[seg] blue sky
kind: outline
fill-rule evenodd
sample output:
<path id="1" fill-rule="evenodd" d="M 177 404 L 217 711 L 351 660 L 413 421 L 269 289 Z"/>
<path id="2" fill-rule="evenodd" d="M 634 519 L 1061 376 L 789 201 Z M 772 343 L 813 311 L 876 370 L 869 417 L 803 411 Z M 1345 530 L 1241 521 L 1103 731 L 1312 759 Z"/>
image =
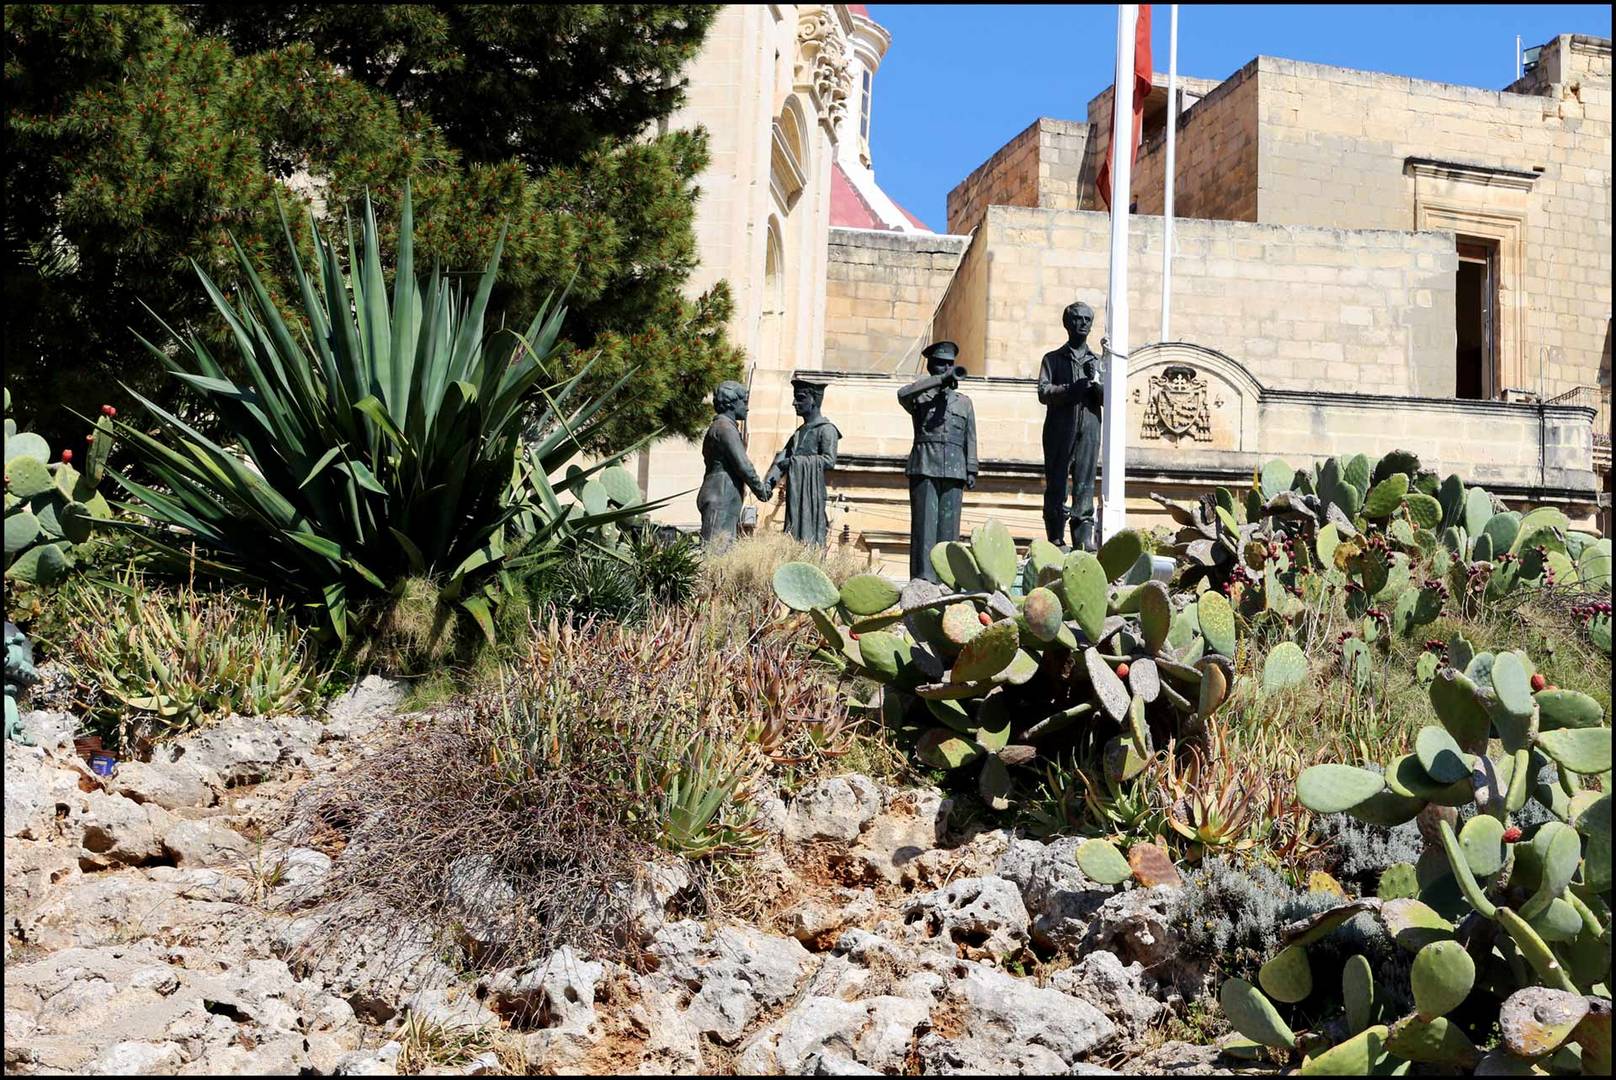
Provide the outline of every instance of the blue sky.
<path id="1" fill-rule="evenodd" d="M 875 81 L 871 152 L 879 184 L 934 230 L 946 228 L 946 192 L 1038 116 L 1086 120 L 1086 102 L 1112 82 L 1115 59 L 1115 7 L 1111 5 L 933 5 L 871 4 L 871 16 L 890 31 L 894 39 Z M 1260 54 L 1496 89 L 1513 81 L 1515 34 L 1527 48 L 1561 33 L 1611 35 L 1611 8 L 1607 5 L 1184 5 L 1180 6 L 1179 73 L 1221 79 Z M 1168 5 L 1153 6 L 1153 66 L 1165 73 L 1168 59 Z"/>

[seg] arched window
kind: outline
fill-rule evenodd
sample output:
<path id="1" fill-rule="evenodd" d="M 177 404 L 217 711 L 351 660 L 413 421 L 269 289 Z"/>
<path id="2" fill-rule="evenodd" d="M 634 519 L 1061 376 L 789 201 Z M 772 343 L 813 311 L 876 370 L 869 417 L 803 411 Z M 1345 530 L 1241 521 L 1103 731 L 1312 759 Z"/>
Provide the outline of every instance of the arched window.
<path id="1" fill-rule="evenodd" d="M 759 366 L 767 371 L 777 367 L 781 352 L 785 321 L 784 250 L 781 227 L 778 217 L 770 215 L 767 226 L 764 283 L 761 306 L 758 345 Z"/>
<path id="2" fill-rule="evenodd" d="M 791 210 L 806 183 L 810 165 L 809 146 L 806 136 L 807 126 L 798 99 L 793 95 L 787 101 L 773 127 L 773 140 L 771 160 L 771 186 L 781 209 L 787 213 Z"/>

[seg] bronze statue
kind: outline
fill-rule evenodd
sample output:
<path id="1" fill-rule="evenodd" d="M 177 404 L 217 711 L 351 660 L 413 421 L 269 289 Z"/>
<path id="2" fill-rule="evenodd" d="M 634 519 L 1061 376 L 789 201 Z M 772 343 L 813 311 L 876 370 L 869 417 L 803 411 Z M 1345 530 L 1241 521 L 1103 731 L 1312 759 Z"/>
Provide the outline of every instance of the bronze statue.
<path id="1" fill-rule="evenodd" d="M 1093 309 L 1079 300 L 1063 311 L 1063 324 L 1069 337 L 1065 345 L 1043 356 L 1038 383 L 1038 400 L 1047 407 L 1042 436 L 1046 484 L 1044 500 L 1045 533 L 1050 542 L 1062 545 L 1069 522 L 1072 547 L 1095 551 L 1094 483 L 1102 432 L 1101 421 L 1108 350 L 1102 338 L 1102 355 L 1097 355 L 1087 346 L 1087 337 L 1093 322 Z M 1065 506 L 1069 481 L 1073 492 L 1070 510 Z"/>
<path id="2" fill-rule="evenodd" d="M 748 457 L 738 424 L 746 419 L 749 395 L 746 387 L 737 381 L 724 381 L 716 388 L 713 395 L 714 419 L 704 437 L 702 447 L 705 475 L 697 497 L 703 543 L 718 548 L 727 547 L 738 534 L 740 513 L 744 495 L 743 486 L 749 487 L 760 501 L 768 501 L 773 488 L 759 479 Z"/>
<path id="3" fill-rule="evenodd" d="M 929 557 L 934 544 L 958 539 L 963 491 L 976 485 L 978 464 L 974 409 L 970 400 L 956 390 L 966 368 L 955 365 L 959 348 L 949 340 L 929 345 L 922 354 L 927 360 L 928 375 L 905 386 L 896 393 L 901 406 L 911 415 L 915 440 L 905 470 L 909 479 L 911 510 L 910 563 L 911 578 L 938 579 Z"/>
<path id="4" fill-rule="evenodd" d="M 792 379 L 794 411 L 803 421 L 776 457 L 763 482 L 771 491 L 780 479 L 786 480 L 783 495 L 786 507 L 785 531 L 802 543 L 825 546 L 828 528 L 825 471 L 835 467 L 837 446 L 841 432 L 820 412 L 827 383 L 820 379 L 798 377 Z"/>

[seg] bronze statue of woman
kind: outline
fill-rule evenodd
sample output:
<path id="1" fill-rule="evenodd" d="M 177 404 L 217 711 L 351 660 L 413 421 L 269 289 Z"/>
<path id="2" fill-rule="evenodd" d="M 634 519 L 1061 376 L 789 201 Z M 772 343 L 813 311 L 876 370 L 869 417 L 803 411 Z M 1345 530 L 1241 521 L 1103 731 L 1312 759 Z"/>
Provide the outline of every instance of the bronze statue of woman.
<path id="1" fill-rule="evenodd" d="M 704 544 L 719 548 L 727 547 L 737 536 L 743 496 L 743 484 L 751 489 L 760 501 L 768 501 L 773 489 L 759 479 L 747 453 L 738 424 L 747 418 L 749 392 L 743 384 L 731 380 L 720 383 L 713 393 L 715 416 L 701 444 L 705 473 L 696 503 L 701 519 L 701 537 Z"/>

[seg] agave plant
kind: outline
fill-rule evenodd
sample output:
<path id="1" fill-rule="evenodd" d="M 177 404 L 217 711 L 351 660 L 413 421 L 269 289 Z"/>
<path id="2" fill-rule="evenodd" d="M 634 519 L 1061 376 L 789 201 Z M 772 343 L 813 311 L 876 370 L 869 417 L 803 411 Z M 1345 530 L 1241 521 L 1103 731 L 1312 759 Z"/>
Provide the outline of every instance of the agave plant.
<path id="1" fill-rule="evenodd" d="M 537 427 L 550 433 L 535 455 L 549 466 L 576 455 L 602 429 L 622 379 L 598 398 L 565 411 L 588 367 L 569 380 L 553 381 L 545 368 L 565 312 L 553 296 L 535 314 L 525 333 L 486 325 L 485 314 L 499 265 L 503 235 L 470 297 L 436 268 L 423 283 L 414 275 L 412 199 L 405 191 L 391 303 L 387 294 L 375 216 L 367 198 L 360 250 L 349 229 L 347 274 L 332 243 L 316 230 L 315 276 L 307 274 L 286 231 L 303 325 L 289 325 L 238 244 L 244 287 L 234 302 L 197 266 L 203 287 L 230 329 L 245 378 L 237 382 L 194 334 L 175 357 L 141 339 L 175 376 L 200 392 L 231 434 L 230 450 L 131 389 L 157 422 L 159 435 L 118 424 L 154 486 L 114 472 L 144 522 L 135 525 L 160 555 L 185 559 L 227 581 L 285 591 L 321 608 L 338 637 L 345 638 L 355 603 L 387 595 L 413 576 L 436 581 L 444 602 L 462 606 L 491 637 L 495 579 L 518 518 L 526 514 L 544 548 L 559 530 L 596 525 L 645 512 L 647 504 L 590 509 L 558 501 L 622 457 L 612 456 L 553 485 L 545 475 L 515 474 L 519 448 L 536 400 L 548 403 Z"/>

